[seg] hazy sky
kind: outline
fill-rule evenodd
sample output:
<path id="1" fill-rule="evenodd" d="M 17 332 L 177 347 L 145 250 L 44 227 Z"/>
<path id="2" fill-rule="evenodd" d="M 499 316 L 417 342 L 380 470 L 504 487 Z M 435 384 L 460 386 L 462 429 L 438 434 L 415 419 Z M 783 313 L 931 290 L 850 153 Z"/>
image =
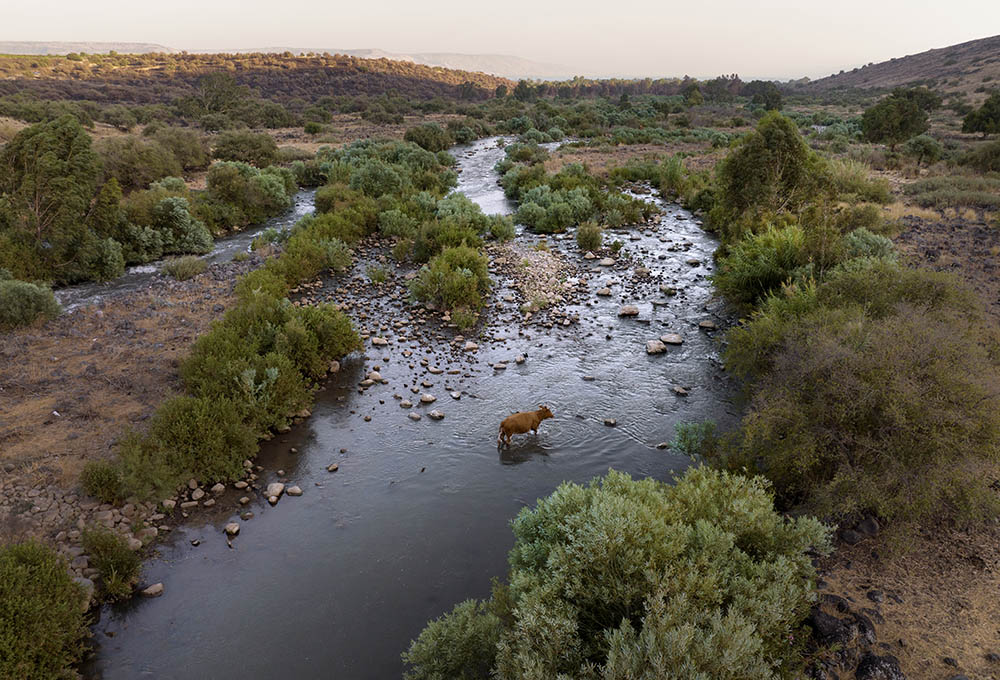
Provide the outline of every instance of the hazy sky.
<path id="1" fill-rule="evenodd" d="M 751 1 L 746 0 L 618 1 L 521 0 L 462 2 L 449 0 L 173 0 L 166 2 L 138 2 L 134 0 L 45 1 L 3 0 L 0 40 L 153 42 L 180 49 L 197 50 L 275 46 L 354 49 L 375 47 L 395 52 L 448 52 L 509 54 L 565 66 L 586 75 L 682 76 L 708 77 L 734 72 L 747 77 L 820 77 L 840 70 L 1000 33 L 1000 3 L 996 0 L 927 0 Z"/>

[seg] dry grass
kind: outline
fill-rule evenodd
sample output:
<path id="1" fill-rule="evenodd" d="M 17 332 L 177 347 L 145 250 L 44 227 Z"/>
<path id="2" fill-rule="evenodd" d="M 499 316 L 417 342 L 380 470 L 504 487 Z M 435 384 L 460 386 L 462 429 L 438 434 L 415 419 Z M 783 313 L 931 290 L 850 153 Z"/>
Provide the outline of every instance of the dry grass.
<path id="1" fill-rule="evenodd" d="M 114 440 L 127 426 L 141 424 L 166 397 L 179 388 L 176 366 L 196 339 L 218 315 L 213 305 L 228 303 L 231 285 L 202 277 L 189 282 L 181 291 L 167 293 L 154 289 L 109 303 L 102 308 L 90 307 L 60 317 L 39 328 L 0 334 L 0 463 L 15 462 L 19 474 L 31 481 L 39 476 L 51 476 L 66 487 L 74 485 L 85 461 L 106 456 Z"/>
<path id="2" fill-rule="evenodd" d="M 826 561 L 823 578 L 829 585 L 826 591 L 852 598 L 858 607 L 865 606 L 879 609 L 886 621 L 882 624 L 876 623 L 879 641 L 891 644 L 890 652 L 899 659 L 902 669 L 910 680 L 947 678 L 959 672 L 973 678 L 990 679 L 1000 678 L 1000 666 L 985 660 L 986 653 L 1000 653 L 1000 549 L 1000 524 L 975 531 L 929 529 L 914 537 L 906 556 L 887 559 L 883 556 L 892 550 L 880 540 L 865 541 L 855 546 L 844 546 Z M 901 603 L 886 595 L 884 602 L 877 606 L 866 596 L 871 589 L 894 593 L 902 599 Z M 944 656 L 958 660 L 958 669 L 943 664 Z"/>
<path id="3" fill-rule="evenodd" d="M 898 220 L 904 217 L 917 217 L 928 220 L 938 220 L 942 216 L 935 210 L 918 206 L 906 204 L 897 200 L 896 202 L 884 206 L 885 217 L 889 220 Z"/>

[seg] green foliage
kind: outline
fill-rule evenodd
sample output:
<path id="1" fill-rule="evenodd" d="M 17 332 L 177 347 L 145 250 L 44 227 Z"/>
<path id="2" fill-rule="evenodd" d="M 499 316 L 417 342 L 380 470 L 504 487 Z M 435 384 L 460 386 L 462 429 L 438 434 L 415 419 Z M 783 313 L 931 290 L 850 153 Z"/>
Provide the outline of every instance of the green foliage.
<path id="1" fill-rule="evenodd" d="M 890 239 L 873 233 L 864 227 L 853 230 L 844 237 L 845 256 L 849 259 L 854 258 L 872 258 L 895 262 L 898 256 L 893 243 Z"/>
<path id="2" fill-rule="evenodd" d="M 81 472 L 80 483 L 85 493 L 106 503 L 117 503 L 124 499 L 125 495 L 120 470 L 114 465 L 106 461 L 88 461 Z"/>
<path id="3" fill-rule="evenodd" d="M 496 654 L 496 645 L 500 640 L 501 621 L 484 603 L 473 600 L 467 600 L 457 605 L 450 613 L 428 623 L 426 627 L 412 644 L 409 650 L 402 655 L 404 661 L 414 669 L 403 676 L 408 680 L 472 680 L 489 677 L 490 663 Z"/>
<path id="4" fill-rule="evenodd" d="M 716 168 L 716 179 L 719 191 L 716 208 L 711 213 L 711 222 L 725 231 L 724 235 L 731 241 L 735 241 L 746 229 L 746 224 L 763 215 L 797 210 L 818 193 L 820 179 L 817 172 L 818 161 L 809 150 L 792 121 L 776 112 L 770 112 L 761 118 L 756 130 L 744 136 L 739 144 Z"/>
<path id="5" fill-rule="evenodd" d="M 770 225 L 764 232 L 749 235 L 731 248 L 726 256 L 721 259 L 718 270 L 713 279 L 716 289 L 732 302 L 746 306 L 754 303 L 786 282 L 797 268 L 805 264 L 806 256 L 805 232 L 797 225 L 791 225 L 780 229 Z"/>
<path id="6" fill-rule="evenodd" d="M 110 600 L 124 599 L 130 596 L 134 585 L 138 582 L 141 566 L 141 561 L 138 555 L 129 548 L 125 538 L 105 527 L 91 527 L 82 533 L 82 546 L 88 554 L 91 563 L 99 571 L 105 596 Z"/>
<path id="7" fill-rule="evenodd" d="M 983 173 L 993 172 L 1000 173 L 1000 139 L 993 142 L 982 144 L 962 158 L 961 162 L 966 165 L 970 166 Z"/>
<path id="8" fill-rule="evenodd" d="M 28 325 L 41 320 L 46 320 L 56 317 L 61 310 L 50 288 L 12 279 L 0 281 L 0 330 L 7 330 Z"/>
<path id="9" fill-rule="evenodd" d="M 716 423 L 712 421 L 679 423 L 675 427 L 676 436 L 670 443 L 670 448 L 683 454 L 692 457 L 700 456 L 707 457 L 712 455 L 717 449 L 719 442 L 719 437 Z"/>
<path id="10" fill-rule="evenodd" d="M 478 310 L 482 305 L 482 294 L 488 292 L 490 285 L 487 258 L 472 247 L 465 245 L 460 245 L 445 248 L 420 270 L 417 278 L 412 281 L 410 289 L 414 298 L 421 301 L 435 304 L 447 309 L 459 309 Z"/>
<path id="11" fill-rule="evenodd" d="M 411 142 L 416 144 L 422 148 L 432 152 L 444 151 L 451 147 L 455 142 L 447 130 L 434 123 L 428 123 L 407 129 L 404 137 L 405 141 Z"/>
<path id="12" fill-rule="evenodd" d="M 248 131 L 228 131 L 221 134 L 216 141 L 212 153 L 213 157 L 221 160 L 241 162 L 263 168 L 274 163 L 277 159 L 277 145 L 271 135 L 266 133 L 256 133 Z"/>
<path id="13" fill-rule="evenodd" d="M 828 529 L 811 518 L 786 519 L 774 511 L 766 481 L 697 467 L 689 470 L 674 487 L 651 479 L 636 481 L 615 470 L 585 487 L 566 482 L 534 508 L 523 509 L 513 523 L 515 544 L 509 556 L 510 588 L 496 587 L 489 604 L 464 603 L 426 628 L 403 657 L 412 667 L 406 678 L 537 678 L 574 677 L 618 679 L 650 677 L 727 678 L 792 678 L 802 663 L 790 642 L 812 602 L 814 573 L 808 550 L 829 551 Z"/>
<path id="14" fill-rule="evenodd" d="M 154 227 L 162 237 L 163 254 L 206 253 L 210 251 L 213 243 L 211 235 L 203 223 L 193 218 L 189 210 L 189 204 L 186 199 L 174 196 L 162 199 L 153 209 L 152 218 Z"/>
<path id="15" fill-rule="evenodd" d="M 206 271 L 208 266 L 205 260 L 196 256 L 191 255 L 170 259 L 161 267 L 161 271 L 175 279 L 183 281 L 191 278 Z"/>
<path id="16" fill-rule="evenodd" d="M 974 207 L 986 210 L 1000 210 L 1000 179 L 985 177 L 970 177 L 957 175 L 925 178 L 903 186 L 904 193 L 911 197 L 914 202 L 923 207 L 940 209 L 950 207 L 958 208 L 965 207 Z"/>
<path id="17" fill-rule="evenodd" d="M 603 231 L 599 225 L 595 222 L 585 222 L 578 227 L 576 234 L 576 241 L 579 249 L 585 251 L 594 251 L 600 249 L 603 242 Z"/>
<path id="18" fill-rule="evenodd" d="M 944 153 L 944 149 L 938 141 L 924 133 L 908 140 L 903 147 L 903 151 L 908 155 L 915 157 L 919 167 L 925 161 L 929 164 L 934 163 L 942 157 Z"/>
<path id="19" fill-rule="evenodd" d="M 146 188 L 153 181 L 170 176 L 179 176 L 182 172 L 182 167 L 172 152 L 154 139 L 147 139 L 133 135 L 101 139 L 94 148 L 102 159 L 105 179 L 116 179 L 121 187 L 127 191 Z"/>
<path id="20" fill-rule="evenodd" d="M 860 201 L 865 201 L 883 204 L 888 203 L 891 197 L 888 182 L 882 178 L 872 178 L 869 167 L 863 163 L 849 159 L 831 159 L 825 166 L 826 176 L 832 190 L 839 198 L 853 202 Z"/>
<path id="21" fill-rule="evenodd" d="M 67 680 L 78 677 L 73 667 L 83 656 L 85 639 L 89 636 L 83 609 L 84 595 L 81 588 L 72 581 L 65 560 L 51 549 L 35 542 L 0 545 L 0 677 L 23 680 Z"/>
<path id="22" fill-rule="evenodd" d="M 261 268 L 248 273 L 239 279 L 235 287 L 235 292 L 241 301 L 245 302 L 253 299 L 258 296 L 280 299 L 286 297 L 289 289 L 288 283 L 283 276 L 266 268 Z"/>
<path id="23" fill-rule="evenodd" d="M 862 130 L 867 141 L 887 143 L 893 151 L 897 145 L 928 130 L 927 112 L 922 109 L 914 99 L 892 94 L 864 112 L 862 119 Z"/>
<path id="24" fill-rule="evenodd" d="M 204 169 L 209 165 L 210 155 L 204 138 L 192 129 L 176 127 L 159 127 L 152 135 L 153 140 L 170 151 L 183 170 L 187 171 Z"/>
<path id="25" fill-rule="evenodd" d="M 207 222 L 215 232 L 219 232 L 257 222 L 281 213 L 289 208 L 296 188 L 294 175 L 287 169 L 270 167 L 260 170 L 248 164 L 239 162 L 220 162 L 212 165 L 207 176 L 207 198 L 199 200 L 194 207 L 196 214 Z"/>
<path id="26" fill-rule="evenodd" d="M 963 132 L 973 133 L 978 132 L 984 135 L 1000 133 L 1000 92 L 993 92 L 980 108 L 970 111 L 963 120 Z"/>
<path id="27" fill-rule="evenodd" d="M 93 242 L 91 251 L 87 253 L 88 270 L 95 281 L 110 281 L 125 273 L 125 260 L 122 245 L 111 237 Z"/>

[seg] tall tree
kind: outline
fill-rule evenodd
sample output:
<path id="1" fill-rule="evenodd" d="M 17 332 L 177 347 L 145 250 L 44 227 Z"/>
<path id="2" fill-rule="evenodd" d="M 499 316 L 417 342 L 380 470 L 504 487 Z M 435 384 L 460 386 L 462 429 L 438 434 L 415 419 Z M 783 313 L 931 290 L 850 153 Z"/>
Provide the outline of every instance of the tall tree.
<path id="1" fill-rule="evenodd" d="M 894 94 L 885 98 L 864 112 L 862 119 L 862 130 L 867 141 L 888 144 L 893 152 L 898 144 L 924 132 L 928 129 L 928 115 L 914 100 L 907 97 Z"/>
<path id="2" fill-rule="evenodd" d="M 963 120 L 963 132 L 975 133 L 979 132 L 985 135 L 1000 133 L 1000 92 L 994 92 L 984 103 L 981 107 L 968 113 Z"/>

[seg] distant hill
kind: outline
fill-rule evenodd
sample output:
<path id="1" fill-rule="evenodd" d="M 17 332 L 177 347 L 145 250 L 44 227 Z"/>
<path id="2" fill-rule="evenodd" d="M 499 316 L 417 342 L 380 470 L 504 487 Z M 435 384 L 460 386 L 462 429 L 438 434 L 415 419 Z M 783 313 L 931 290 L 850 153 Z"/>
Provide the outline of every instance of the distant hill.
<path id="1" fill-rule="evenodd" d="M 0 54 L 33 55 L 63 55 L 71 53 L 107 53 L 113 51 L 125 54 L 168 53 L 179 51 L 172 48 L 157 44 L 126 42 L 94 42 L 0 41 Z"/>
<path id="2" fill-rule="evenodd" d="M 82 99 L 111 103 L 115 102 L 137 104 L 168 103 L 194 92 L 202 75 L 222 71 L 231 73 L 239 84 L 250 86 L 271 100 L 286 101 L 299 98 L 311 101 L 321 96 L 390 94 L 426 99 L 440 96 L 450 98 L 483 98 L 491 96 L 500 84 L 512 89 L 514 81 L 483 73 L 432 67 L 411 62 L 383 59 L 367 59 L 346 55 L 287 56 L 280 54 L 245 53 L 219 54 L 161 53 L 143 54 L 29 55 L 0 55 L 0 94 L 29 93 L 45 99 Z"/>
<path id="3" fill-rule="evenodd" d="M 1000 89 L 1000 35 L 905 56 L 843 72 L 809 82 L 805 89 L 816 91 L 844 88 L 885 89 L 916 84 L 926 85 L 943 93 L 968 94 L 977 95 L 976 89 Z"/>
<path id="4" fill-rule="evenodd" d="M 236 52 L 292 53 L 298 55 L 312 53 L 346 54 L 352 56 L 371 59 L 381 58 L 400 61 L 406 61 L 427 66 L 486 73 L 515 80 L 522 79 L 558 80 L 571 78 L 575 75 L 569 67 L 565 66 L 534 61 L 511 55 L 444 53 L 395 53 L 376 48 L 368 49 L 303 48 L 287 47 L 268 47 L 266 48 L 241 49 Z"/>

